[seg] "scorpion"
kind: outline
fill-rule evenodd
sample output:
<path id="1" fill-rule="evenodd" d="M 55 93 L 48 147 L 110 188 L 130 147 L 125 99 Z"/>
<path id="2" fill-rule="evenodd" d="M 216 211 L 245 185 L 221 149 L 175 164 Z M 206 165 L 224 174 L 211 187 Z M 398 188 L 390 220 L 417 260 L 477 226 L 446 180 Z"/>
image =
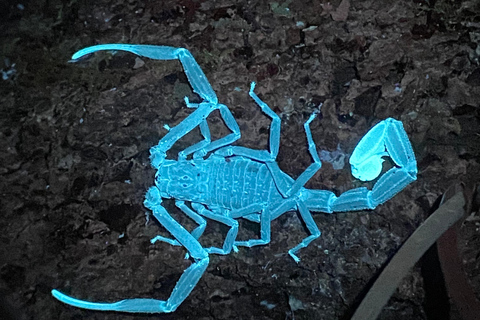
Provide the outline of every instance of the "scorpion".
<path id="1" fill-rule="evenodd" d="M 276 161 L 279 150 L 281 119 L 254 93 L 255 83 L 251 83 L 249 95 L 271 120 L 269 139 L 269 150 L 257 150 L 231 144 L 241 137 L 239 126 L 228 107 L 220 102 L 198 63 L 187 49 L 166 46 L 121 44 L 104 44 L 84 48 L 72 56 L 73 61 L 92 53 L 103 50 L 122 51 L 157 60 L 180 60 L 192 89 L 204 100 L 199 103 L 191 103 L 187 97 L 183 98 L 186 106 L 194 110 L 188 117 L 171 129 L 150 151 L 151 164 L 157 171 L 155 175 L 155 185 L 147 191 L 144 204 L 158 221 L 173 237 L 156 236 L 151 242 L 161 241 L 174 245 L 181 245 L 187 249 L 186 258 L 191 258 L 194 262 L 184 271 L 167 300 L 161 300 L 144 298 L 128 299 L 110 303 L 89 302 L 71 297 L 55 289 L 51 292 L 54 297 L 64 303 L 84 309 L 138 313 L 167 313 L 175 311 L 188 296 L 201 278 L 209 263 L 209 254 L 225 255 L 241 246 L 248 247 L 269 244 L 271 235 L 271 222 L 287 211 L 298 211 L 310 235 L 289 251 L 289 255 L 298 263 L 297 251 L 307 246 L 322 234 L 312 216 L 312 212 L 329 213 L 373 209 L 390 199 L 417 178 L 417 164 L 411 144 L 401 122 L 392 118 L 388 118 L 376 124 L 360 139 L 349 160 L 352 175 L 362 181 L 372 181 L 381 174 L 384 157 L 389 157 L 394 165 L 377 180 L 371 190 L 363 186 L 345 192 L 339 196 L 328 190 L 311 190 L 303 186 L 322 167 L 309 126 L 318 113 L 313 113 L 304 124 L 309 153 L 314 161 L 295 180 L 281 170 Z M 222 247 L 203 248 L 199 240 L 206 226 L 206 219 L 211 219 L 230 227 Z M 167 159 L 166 154 L 173 144 L 198 126 L 203 139 L 179 152 L 177 160 Z M 174 199 L 177 207 L 199 225 L 191 233 L 177 222 L 162 205 L 162 199 Z M 236 241 L 239 217 L 260 224 L 260 238 L 246 241 Z M 212 141 L 207 118 L 213 110 L 218 110 L 230 134 Z"/>

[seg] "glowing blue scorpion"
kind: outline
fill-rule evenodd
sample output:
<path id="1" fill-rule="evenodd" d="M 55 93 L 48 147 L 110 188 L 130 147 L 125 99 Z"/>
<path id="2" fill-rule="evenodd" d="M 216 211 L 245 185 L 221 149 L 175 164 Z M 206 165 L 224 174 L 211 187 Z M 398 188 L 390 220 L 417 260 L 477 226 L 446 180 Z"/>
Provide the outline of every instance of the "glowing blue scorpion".
<path id="1" fill-rule="evenodd" d="M 372 190 L 362 187 L 350 190 L 337 197 L 333 192 L 325 190 L 312 190 L 304 188 L 305 183 L 322 167 L 309 127 L 316 115 L 312 114 L 304 125 L 309 152 L 314 162 L 295 180 L 281 170 L 276 161 L 279 148 L 281 119 L 254 92 L 255 83 L 251 84 L 249 95 L 272 120 L 269 141 L 269 151 L 230 145 L 240 137 L 239 127 L 227 106 L 219 103 L 216 95 L 201 68 L 187 49 L 150 45 L 104 44 L 85 48 L 72 55 L 74 60 L 91 53 L 102 50 L 122 50 L 153 59 L 164 60 L 180 60 L 192 88 L 204 101 L 198 104 L 191 103 L 185 98 L 186 106 L 196 110 L 170 131 L 150 150 L 152 166 L 158 170 L 155 177 L 155 185 L 148 190 L 144 203 L 161 225 L 173 235 L 174 239 L 158 236 L 151 241 L 163 241 L 173 245 L 183 245 L 194 262 L 183 273 L 167 301 L 152 299 L 129 299 L 111 303 L 95 303 L 72 298 L 56 290 L 52 290 L 53 296 L 64 303 L 86 309 L 149 313 L 166 313 L 175 311 L 191 292 L 208 266 L 210 254 L 227 254 L 241 246 L 251 247 L 270 243 L 270 222 L 287 211 L 298 210 L 310 234 L 303 241 L 287 252 L 298 263 L 297 251 L 305 247 L 321 234 L 312 216 L 312 211 L 328 213 L 372 209 L 388 200 L 416 179 L 417 165 L 412 147 L 401 122 L 391 118 L 378 122 L 360 141 L 349 159 L 353 176 L 362 181 L 371 181 L 378 177 L 382 170 L 382 157 L 389 156 L 395 165 L 377 180 Z M 230 227 L 222 248 L 213 247 L 205 248 L 198 241 L 206 226 L 206 218 L 217 221 Z M 166 159 L 166 153 L 172 145 L 197 126 L 200 127 L 203 140 L 178 153 L 178 160 Z M 177 207 L 200 226 L 190 233 L 172 217 L 162 205 L 162 198 L 175 199 Z M 212 142 L 206 119 L 210 113 L 218 109 L 231 134 Z M 238 218 L 243 218 L 260 224 L 260 238 L 237 242 Z"/>

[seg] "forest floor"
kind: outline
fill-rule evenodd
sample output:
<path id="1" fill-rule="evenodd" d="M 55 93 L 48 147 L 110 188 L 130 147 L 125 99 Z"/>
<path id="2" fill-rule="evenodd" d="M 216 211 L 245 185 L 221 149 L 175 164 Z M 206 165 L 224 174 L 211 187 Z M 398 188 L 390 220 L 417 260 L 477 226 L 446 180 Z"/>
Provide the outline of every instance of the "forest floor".
<path id="1" fill-rule="evenodd" d="M 349 319 L 383 266 L 431 212 L 435 202 L 456 181 L 472 185 L 480 180 L 480 8 L 477 1 L 369 0 L 356 2 L 311 0 L 259 1 L 168 0 L 28 1 L 22 4 L 10 0 L 0 3 L 0 132 L 0 304 L 18 319 Z M 154 183 L 155 170 L 149 164 L 149 151 L 167 132 L 164 126 L 174 127 L 193 111 L 185 107 L 184 96 L 196 103 L 202 100 L 192 91 L 179 61 L 156 61 L 121 52 L 102 52 L 73 63 L 70 56 L 83 47 L 108 43 L 154 44 L 188 48 L 204 71 L 220 101 L 231 109 L 243 136 L 234 144 L 256 149 L 267 149 L 270 121 L 248 95 L 251 81 L 257 82 L 256 93 L 283 119 L 278 161 L 280 168 L 295 179 L 313 162 L 308 152 L 303 125 L 312 112 L 322 111 L 310 127 L 319 152 L 337 156 L 332 162 L 324 161 L 321 170 L 305 185 L 309 188 L 330 190 L 338 194 L 359 186 L 373 186 L 353 179 L 347 160 L 361 137 L 379 121 L 391 117 L 402 121 L 418 161 L 418 179 L 375 210 L 329 214 L 319 213 L 312 216 L 323 234 L 300 252 L 297 265 L 286 252 L 308 235 L 297 213 L 289 211 L 272 222 L 271 243 L 222 256 L 210 254 L 210 264 L 197 286 L 173 314 L 139 315 L 83 310 L 64 305 L 50 295 L 53 288 L 87 301 L 114 301 L 136 297 L 166 299 L 183 271 L 191 264 L 184 248 L 149 241 L 157 234 L 168 235 L 143 205 L 144 194 Z M 446 299 L 431 307 L 432 293 L 444 285 L 427 286 L 428 261 L 422 260 L 409 273 L 380 315 L 380 319 L 434 319 L 435 310 L 446 310 L 445 319 L 457 317 Z M 475 210 L 462 226 L 459 247 L 469 281 L 480 299 L 480 216 Z M 210 220 L 200 243 L 221 246 L 228 228 Z M 175 159 L 179 151 L 202 139 L 196 129 L 175 144 L 167 157 Z M 207 119 L 214 139 L 229 133 L 216 111 Z M 259 224 L 240 220 L 239 240 L 259 237 Z M 196 227 L 167 199 L 164 206 L 188 229 Z"/>

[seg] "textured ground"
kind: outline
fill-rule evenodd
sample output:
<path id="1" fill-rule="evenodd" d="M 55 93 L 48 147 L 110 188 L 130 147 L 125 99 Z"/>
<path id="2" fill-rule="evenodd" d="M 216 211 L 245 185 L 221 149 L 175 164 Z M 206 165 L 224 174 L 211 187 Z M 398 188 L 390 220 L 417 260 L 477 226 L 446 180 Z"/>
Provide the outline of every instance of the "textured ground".
<path id="1" fill-rule="evenodd" d="M 11 308 L 17 319 L 349 319 L 375 275 L 428 214 L 434 202 L 454 181 L 477 182 L 480 174 L 480 6 L 474 1 L 385 1 L 333 2 L 289 0 L 276 2 L 258 1 L 79 1 L 42 0 L 25 2 L 6 1 L 0 4 L 0 65 L 5 79 L 0 81 L 0 303 Z M 259 149 L 267 148 L 269 121 L 247 95 L 250 81 L 258 82 L 256 92 L 283 118 L 279 166 L 295 178 L 310 164 L 302 123 L 323 103 L 321 120 L 312 123 L 312 133 L 319 150 L 332 152 L 338 149 L 348 158 L 359 139 L 378 121 L 391 116 L 403 122 L 418 159 L 418 180 L 388 202 L 372 211 L 313 216 L 323 235 L 298 254 L 302 260 L 298 265 L 285 253 L 307 235 L 295 212 L 287 213 L 272 223 L 272 243 L 225 256 L 211 256 L 210 265 L 194 291 L 174 314 L 158 316 L 117 314 L 80 310 L 63 305 L 51 297 L 50 290 L 56 288 L 80 298 L 95 301 L 109 301 L 137 297 L 166 298 L 184 269 L 190 264 L 181 248 L 149 243 L 149 239 L 162 231 L 162 227 L 148 217 L 142 203 L 146 189 L 153 184 L 154 170 L 149 166 L 148 151 L 165 133 L 164 124 L 175 126 L 191 112 L 184 105 L 183 96 L 199 101 L 190 88 L 179 63 L 143 60 L 129 54 L 99 53 L 79 63 L 67 63 L 73 53 L 82 47 L 103 43 L 130 43 L 159 44 L 189 48 L 201 65 L 222 103 L 229 106 L 240 126 L 243 136 L 236 144 Z M 418 264 L 401 285 L 381 315 L 381 319 L 430 319 L 422 263 Z M 479 215 L 474 213 L 465 224 L 461 248 L 469 279 L 480 296 Z M 306 185 L 311 188 L 328 189 L 338 194 L 360 185 L 351 175 L 347 164 L 342 171 L 325 162 L 321 171 Z M 221 244 L 226 229 L 210 221 L 202 244 Z M 170 157 L 201 138 L 196 131 L 175 144 Z M 240 239 L 256 237 L 258 226 L 252 223 L 241 223 Z M 209 118 L 215 138 L 227 133 L 216 113 Z M 179 216 L 179 220 L 190 228 L 192 224 Z"/>

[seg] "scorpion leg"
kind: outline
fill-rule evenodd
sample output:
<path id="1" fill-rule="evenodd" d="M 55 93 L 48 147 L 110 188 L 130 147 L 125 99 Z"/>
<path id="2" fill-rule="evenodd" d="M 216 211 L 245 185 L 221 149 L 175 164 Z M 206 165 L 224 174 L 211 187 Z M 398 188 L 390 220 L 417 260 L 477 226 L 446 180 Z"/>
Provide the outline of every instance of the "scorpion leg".
<path id="1" fill-rule="evenodd" d="M 252 99 L 259 105 L 262 111 L 272 119 L 270 127 L 269 145 L 271 161 L 275 161 L 277 157 L 279 149 L 280 141 L 281 120 L 277 114 L 264 102 L 260 99 L 254 91 L 255 86 L 255 82 L 252 82 L 250 88 L 249 94 Z"/>
<path id="2" fill-rule="evenodd" d="M 187 156 L 193 153 L 193 158 L 196 159 L 202 158 L 210 151 L 232 143 L 241 137 L 240 130 L 230 110 L 225 105 L 219 104 L 214 107 L 220 110 L 220 113 L 226 125 L 232 132 L 232 133 L 213 142 L 211 140 L 211 136 L 206 117 L 199 124 L 200 130 L 204 140 L 201 141 L 187 148 L 179 153 L 178 156 L 179 160 L 185 160 Z M 185 97 L 185 102 L 188 108 L 198 108 L 202 106 L 202 104 L 196 104 L 190 103 L 187 97 Z"/>
<path id="3" fill-rule="evenodd" d="M 235 246 L 244 246 L 249 247 L 266 244 L 270 242 L 271 234 L 271 221 L 285 212 L 295 208 L 295 199 L 287 199 L 277 207 L 276 207 L 272 212 L 269 207 L 263 204 L 251 205 L 245 208 L 239 209 L 235 211 L 232 211 L 231 216 L 237 218 L 242 217 L 250 220 L 251 216 L 256 218 L 256 212 L 261 211 L 260 217 L 260 239 L 252 239 L 245 241 L 235 241 Z M 258 221 L 255 218 L 254 222 Z"/>
<path id="4" fill-rule="evenodd" d="M 260 204 L 255 203 L 247 206 L 243 208 L 232 210 L 229 214 L 230 217 L 235 219 L 236 218 L 245 218 L 251 221 L 256 222 L 260 222 L 260 216 L 259 212 L 263 211 L 264 206 L 261 202 Z"/>
<path id="5" fill-rule="evenodd" d="M 135 299 L 127 299 L 112 303 L 97 303 L 80 300 L 68 296 L 56 290 L 52 290 L 52 295 L 59 300 L 65 303 L 76 307 L 93 310 L 112 311 L 117 311 L 135 313 L 166 313 L 175 311 L 179 305 L 183 302 L 193 289 L 198 282 L 208 265 L 209 261 L 208 253 L 193 236 L 171 217 L 161 204 L 161 199 L 159 191 L 156 187 L 151 187 L 146 195 L 145 206 L 151 209 L 155 218 L 186 248 L 195 261 L 191 266 L 186 269 L 175 286 L 168 300 L 146 299 L 141 298 Z"/>
<path id="6" fill-rule="evenodd" d="M 252 239 L 245 241 L 235 241 L 235 246 L 243 246 L 250 247 L 258 245 L 264 245 L 270 243 L 271 233 L 271 228 L 270 211 L 268 207 L 264 207 L 260 215 L 260 239 Z"/>
<path id="7" fill-rule="evenodd" d="M 255 82 L 252 82 L 250 88 L 249 94 L 260 107 L 264 113 L 272 119 L 270 130 L 269 146 L 270 152 L 263 150 L 254 150 L 249 148 L 238 146 L 227 146 L 216 151 L 215 154 L 222 156 L 230 156 L 234 155 L 247 157 L 257 161 L 266 162 L 274 162 L 278 154 L 280 139 L 280 129 L 281 121 L 277 114 L 270 109 L 270 107 L 257 96 L 254 91 L 255 86 Z"/>
<path id="8" fill-rule="evenodd" d="M 195 157 L 195 158 L 199 158 L 197 153 L 206 146 L 211 143 L 211 137 L 210 132 L 207 121 L 203 120 L 204 121 L 201 121 L 199 125 L 201 133 L 204 138 L 205 139 L 179 152 L 178 157 L 179 160 L 185 160 L 187 156 L 193 153 L 194 153 Z"/>
<path id="9" fill-rule="evenodd" d="M 194 211 L 187 206 L 184 201 L 176 201 L 176 205 L 192 219 L 196 222 L 196 223 L 200 225 L 191 232 L 192 236 L 196 238 L 198 240 L 203 233 L 206 227 L 206 221 L 204 218 Z"/>
<path id="10" fill-rule="evenodd" d="M 288 197 L 298 192 L 303 185 L 321 168 L 321 163 L 311 133 L 310 124 L 315 118 L 317 114 L 313 113 L 304 125 L 307 138 L 309 151 L 314 161 L 297 179 L 292 185 L 290 179 L 286 178 L 275 161 L 278 154 L 280 139 L 280 129 L 281 121 L 277 114 L 271 110 L 268 105 L 257 96 L 254 91 L 255 83 L 252 82 L 249 94 L 260 107 L 265 114 L 272 118 L 270 130 L 269 152 L 265 150 L 255 150 L 239 146 L 227 146 L 216 151 L 215 154 L 221 156 L 243 156 L 258 161 L 264 162 L 269 167 L 276 185 L 283 196 Z"/>
<path id="11" fill-rule="evenodd" d="M 300 249 L 308 246 L 310 242 L 319 237 L 321 233 L 313 218 L 311 213 L 308 209 L 306 205 L 302 200 L 298 200 L 296 203 L 301 216 L 305 224 L 311 235 L 306 238 L 299 244 L 293 248 L 288 251 L 289 255 L 298 263 L 300 260 L 296 254 L 296 252 Z"/>
<path id="12" fill-rule="evenodd" d="M 278 207 L 274 211 L 270 212 L 268 207 L 264 207 L 260 216 L 261 231 L 260 235 L 260 239 L 252 239 L 245 241 L 235 241 L 235 246 L 243 246 L 250 247 L 258 245 L 264 245 L 270 242 L 271 233 L 270 228 L 271 222 L 282 214 L 297 207 L 304 222 L 311 235 L 306 238 L 298 245 L 288 251 L 289 255 L 298 263 L 300 260 L 296 254 L 298 250 L 307 246 L 312 241 L 320 236 L 321 234 L 306 204 L 302 200 L 290 198 L 292 199 L 287 199 Z M 248 218 L 254 214 L 245 212 L 245 209 L 242 209 L 232 212 L 231 216 L 238 217 Z M 257 210 L 257 206 L 250 206 L 252 210 Z"/>
<path id="13" fill-rule="evenodd" d="M 162 138 L 158 144 L 150 149 L 151 156 L 150 157 L 152 165 L 154 168 L 158 169 L 163 162 L 166 156 L 166 153 L 174 144 L 177 141 L 192 130 L 198 125 L 204 121 L 213 110 L 217 109 L 219 105 L 214 105 L 210 103 L 204 102 L 199 104 L 199 107 L 191 114 L 185 119 L 176 126 L 170 129 L 170 131 Z"/>
<path id="14" fill-rule="evenodd" d="M 206 209 L 204 205 L 197 203 L 192 203 L 192 207 L 201 215 L 209 219 L 211 219 L 224 224 L 230 227 L 223 245 L 222 249 L 214 247 L 204 249 L 209 253 L 226 255 L 230 253 L 233 248 L 234 252 L 239 250 L 234 246 L 234 241 L 236 238 L 238 231 L 238 222 L 230 217 L 226 214 L 221 214 L 215 213 L 210 210 Z"/>
<path id="15" fill-rule="evenodd" d="M 204 232 L 206 225 L 206 221 L 202 216 L 222 223 L 231 227 L 222 249 L 214 247 L 204 249 L 209 253 L 226 255 L 230 253 L 233 247 L 234 251 L 237 251 L 236 247 L 232 244 L 238 232 L 238 222 L 230 217 L 226 214 L 218 214 L 206 209 L 202 204 L 192 203 L 192 206 L 198 213 L 188 207 L 184 201 L 176 201 L 176 205 L 189 217 L 200 225 L 192 231 L 190 234 L 198 240 Z M 152 244 L 157 241 L 161 241 L 178 246 L 182 245 L 177 240 L 168 238 L 161 236 L 157 236 L 151 240 Z M 187 252 L 186 259 L 188 259 L 189 255 Z"/>
<path id="16" fill-rule="evenodd" d="M 205 229 L 206 225 L 206 221 L 197 213 L 191 209 L 186 205 L 184 201 L 175 201 L 176 206 L 180 209 L 190 218 L 200 225 L 192 231 L 191 234 L 194 238 L 198 240 L 203 233 Z M 153 244 L 158 241 L 162 241 L 175 246 L 179 246 L 181 245 L 177 240 L 158 235 L 149 241 Z M 189 257 L 188 253 L 186 258 Z"/>
<path id="17" fill-rule="evenodd" d="M 286 195 L 291 178 L 285 176 L 275 161 L 278 154 L 280 141 L 280 131 L 281 121 L 277 114 L 264 102 L 255 94 L 254 90 L 255 86 L 255 82 L 252 82 L 250 88 L 249 94 L 260 107 L 266 115 L 272 118 L 272 122 L 270 128 L 269 146 L 270 152 L 263 150 L 255 150 L 240 146 L 226 146 L 215 151 L 215 155 L 224 157 L 231 156 L 241 156 L 249 158 L 256 161 L 264 162 L 272 173 L 273 178 L 283 196 L 287 196 Z M 255 221 L 259 220 L 253 216 L 252 217 Z"/>
<path id="18" fill-rule="evenodd" d="M 204 155 L 213 150 L 223 147 L 232 143 L 237 140 L 241 137 L 240 129 L 229 108 L 223 104 L 219 104 L 218 106 L 220 114 L 223 119 L 225 124 L 232 132 L 232 133 L 224 137 L 212 142 L 206 147 L 199 151 L 200 154 Z"/>
<path id="19" fill-rule="evenodd" d="M 201 141 L 179 153 L 179 159 L 185 159 L 188 155 L 193 153 L 193 158 L 196 159 L 203 158 L 208 152 L 232 143 L 240 138 L 241 134 L 237 123 L 230 111 L 225 105 L 219 104 L 216 107 L 220 110 L 220 114 L 226 125 L 232 132 L 231 134 L 212 142 L 209 128 L 205 119 L 200 124 L 201 135 L 205 138 Z M 186 96 L 185 101 L 188 108 L 198 108 L 199 104 L 191 104 Z"/>
<path id="20" fill-rule="evenodd" d="M 242 217 L 243 218 L 248 220 L 252 222 L 260 223 L 261 219 L 260 216 L 262 215 L 259 213 L 253 213 Z"/>
<path id="21" fill-rule="evenodd" d="M 179 154 L 180 159 L 184 158 L 191 153 L 195 151 L 194 158 L 198 158 L 204 155 L 210 151 L 221 146 L 229 144 L 240 138 L 240 129 L 229 109 L 224 105 L 220 104 L 214 105 L 205 102 L 199 104 L 198 108 L 184 120 L 170 130 L 160 141 L 158 145 L 150 149 L 152 165 L 157 169 L 165 158 L 166 153 L 173 145 L 177 141 L 200 124 L 201 131 L 204 136 L 204 140 L 186 149 Z M 205 120 L 211 112 L 216 109 L 220 109 L 220 113 L 226 124 L 232 133 L 216 141 L 210 142 L 210 133 Z"/>
<path id="22" fill-rule="evenodd" d="M 206 137 L 202 130 L 202 135 L 204 135 L 205 139 L 198 144 L 198 147 L 195 145 L 191 147 L 196 147 L 195 150 L 190 150 L 190 152 L 194 151 L 193 159 L 203 158 L 207 153 L 213 150 L 223 147 L 232 143 L 239 139 L 241 135 L 239 127 L 231 112 L 228 107 L 222 104 L 218 104 L 218 108 L 221 116 L 225 124 L 232 132 L 226 136 L 212 142 L 209 138 L 207 143 Z M 200 143 L 204 143 L 201 146 Z M 207 127 L 208 130 L 208 124 Z M 209 130 L 208 133 L 209 136 Z"/>
<path id="23" fill-rule="evenodd" d="M 276 185 L 280 192 L 284 197 L 289 197 L 292 195 L 297 193 L 305 184 L 321 167 L 321 162 L 318 155 L 315 144 L 312 137 L 310 127 L 310 123 L 316 118 L 316 113 L 313 113 L 305 123 L 304 128 L 306 134 L 308 145 L 308 149 L 310 154 L 314 161 L 296 180 L 291 179 L 290 177 L 285 175 L 276 162 L 270 162 L 266 163 L 266 164 L 271 172 Z"/>
<path id="24" fill-rule="evenodd" d="M 313 140 L 310 128 L 310 123 L 316 118 L 316 113 L 313 113 L 305 123 L 304 128 L 306 134 L 308 145 L 308 149 L 310 154 L 314 161 L 296 180 L 289 190 L 285 193 L 287 197 L 297 193 L 305 184 L 321 167 L 321 162 L 318 155 L 315 144 Z"/>

